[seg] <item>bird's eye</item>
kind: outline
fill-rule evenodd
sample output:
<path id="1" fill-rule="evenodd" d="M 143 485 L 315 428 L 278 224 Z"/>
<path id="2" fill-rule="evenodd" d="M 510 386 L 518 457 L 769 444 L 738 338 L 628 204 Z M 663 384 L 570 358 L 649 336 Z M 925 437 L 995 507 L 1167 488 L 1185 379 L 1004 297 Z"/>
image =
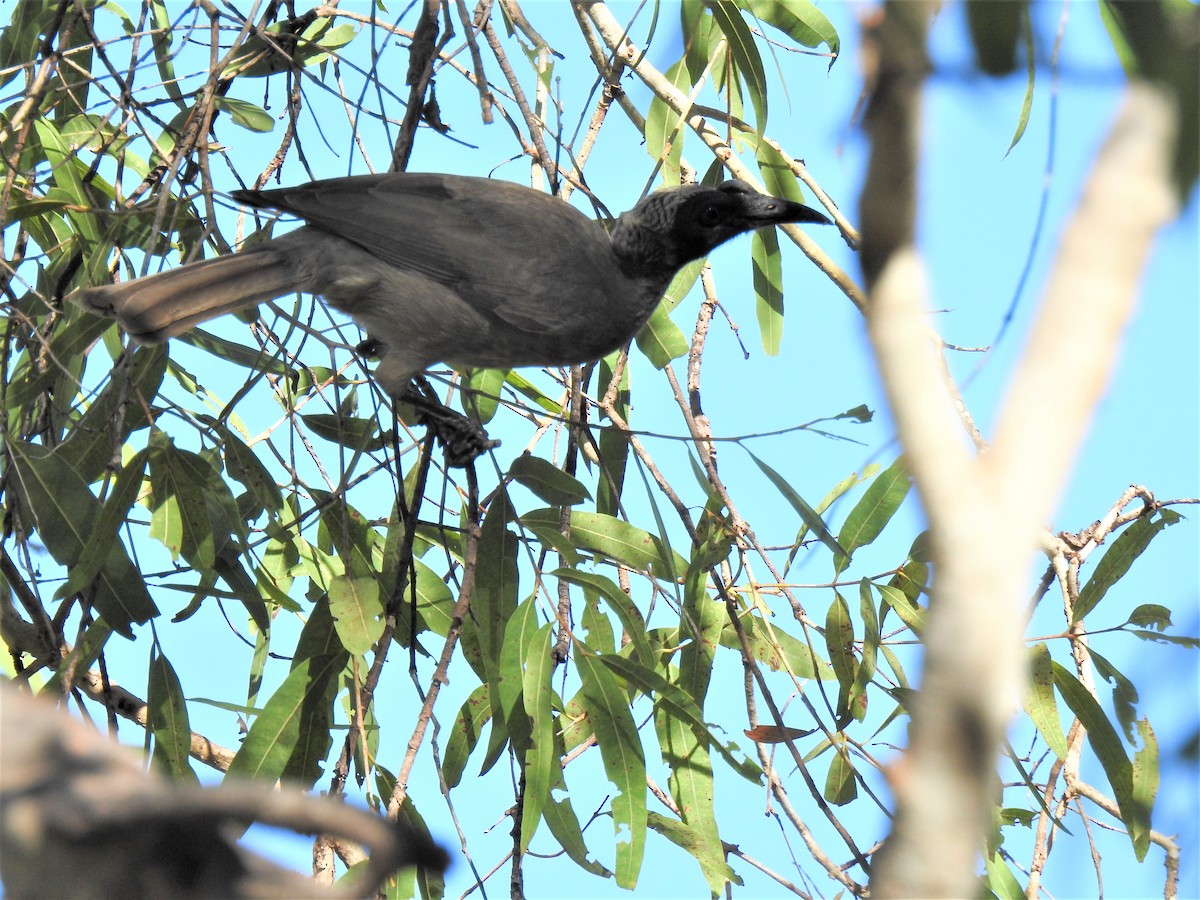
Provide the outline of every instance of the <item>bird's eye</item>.
<path id="1" fill-rule="evenodd" d="M 722 217 L 720 209 L 714 205 L 707 205 L 702 208 L 697 219 L 703 227 L 713 227 L 721 223 Z"/>

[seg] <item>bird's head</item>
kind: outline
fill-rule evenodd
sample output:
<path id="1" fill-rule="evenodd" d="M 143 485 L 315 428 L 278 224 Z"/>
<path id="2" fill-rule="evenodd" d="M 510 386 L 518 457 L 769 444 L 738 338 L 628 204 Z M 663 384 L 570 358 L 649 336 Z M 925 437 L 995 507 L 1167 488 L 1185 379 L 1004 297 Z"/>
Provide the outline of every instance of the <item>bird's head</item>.
<path id="1" fill-rule="evenodd" d="M 741 180 L 729 180 L 717 186 L 689 185 L 659 191 L 645 198 L 633 209 L 618 218 L 611 235 L 614 252 L 626 274 L 632 277 L 649 277 L 665 273 L 670 277 L 686 263 L 701 257 L 734 236 L 764 226 L 798 222 L 832 224 L 824 215 L 804 205 L 758 192 Z"/>

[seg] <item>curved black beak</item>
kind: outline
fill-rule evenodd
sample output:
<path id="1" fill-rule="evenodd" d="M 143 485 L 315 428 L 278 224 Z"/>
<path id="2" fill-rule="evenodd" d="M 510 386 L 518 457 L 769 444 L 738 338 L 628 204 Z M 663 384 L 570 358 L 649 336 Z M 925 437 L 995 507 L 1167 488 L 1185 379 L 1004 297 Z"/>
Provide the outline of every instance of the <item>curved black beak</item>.
<path id="1" fill-rule="evenodd" d="M 771 225 L 794 223 L 833 224 L 824 214 L 805 205 L 769 195 L 756 194 L 743 196 L 743 212 L 748 226 L 756 228 Z"/>

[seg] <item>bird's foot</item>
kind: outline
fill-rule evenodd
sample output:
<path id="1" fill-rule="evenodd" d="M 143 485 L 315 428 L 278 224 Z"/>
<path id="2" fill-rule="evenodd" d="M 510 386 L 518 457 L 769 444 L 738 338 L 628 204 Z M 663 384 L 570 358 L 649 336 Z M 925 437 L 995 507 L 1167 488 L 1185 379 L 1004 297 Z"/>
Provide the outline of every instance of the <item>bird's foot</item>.
<path id="1" fill-rule="evenodd" d="M 418 422 L 427 426 L 440 441 L 445 451 L 447 464 L 452 467 L 463 468 L 485 453 L 500 445 L 500 441 L 491 439 L 479 424 L 443 404 L 433 393 L 427 382 L 422 378 L 410 383 L 400 399 L 415 408 Z"/>

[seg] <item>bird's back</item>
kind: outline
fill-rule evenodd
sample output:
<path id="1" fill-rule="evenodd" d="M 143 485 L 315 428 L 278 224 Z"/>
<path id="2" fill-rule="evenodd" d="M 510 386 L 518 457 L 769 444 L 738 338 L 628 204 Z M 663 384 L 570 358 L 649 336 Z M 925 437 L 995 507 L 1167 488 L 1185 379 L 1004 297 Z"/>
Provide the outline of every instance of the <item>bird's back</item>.
<path id="1" fill-rule="evenodd" d="M 598 357 L 620 345 L 648 316 L 659 297 L 647 297 L 642 285 L 623 276 L 604 228 L 577 210 L 553 197 L 513 183 L 477 177 L 416 173 L 394 173 L 332 179 L 280 190 L 235 193 L 234 199 L 255 207 L 275 209 L 301 217 L 314 228 L 348 240 L 378 260 L 453 293 L 488 325 L 462 334 L 453 361 L 468 365 L 564 364 Z M 422 302 L 422 297 L 405 297 L 394 313 L 402 320 L 405 306 Z M 355 317 L 362 313 L 333 296 L 331 301 Z"/>

